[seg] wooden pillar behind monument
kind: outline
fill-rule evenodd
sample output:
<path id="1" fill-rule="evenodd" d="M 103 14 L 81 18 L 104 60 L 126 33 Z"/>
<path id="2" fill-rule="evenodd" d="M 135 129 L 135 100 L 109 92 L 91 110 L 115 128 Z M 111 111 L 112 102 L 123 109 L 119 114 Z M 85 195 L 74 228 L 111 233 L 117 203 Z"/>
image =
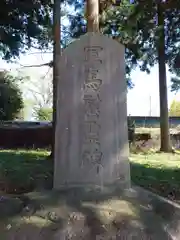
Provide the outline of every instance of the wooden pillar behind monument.
<path id="1" fill-rule="evenodd" d="M 87 32 L 92 32 L 96 33 L 99 32 L 99 0 L 87 0 L 86 9 L 85 8 L 86 13 L 85 14 L 87 17 Z"/>

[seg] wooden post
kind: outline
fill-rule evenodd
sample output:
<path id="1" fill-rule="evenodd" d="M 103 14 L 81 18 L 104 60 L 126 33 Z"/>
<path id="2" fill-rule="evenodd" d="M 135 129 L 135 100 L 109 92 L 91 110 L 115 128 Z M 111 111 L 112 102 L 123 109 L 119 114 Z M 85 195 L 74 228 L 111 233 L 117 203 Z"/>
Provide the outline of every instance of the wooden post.
<path id="1" fill-rule="evenodd" d="M 99 0 L 87 0 L 86 8 L 87 24 L 87 32 L 99 32 Z"/>
<path id="2" fill-rule="evenodd" d="M 60 62 L 61 50 L 61 46 L 60 42 L 61 38 L 61 0 L 54 0 L 53 17 L 53 45 L 54 43 L 53 50 L 53 114 L 52 129 L 53 127 L 52 142 L 51 157 L 54 161 L 55 142 L 55 138 L 56 122 L 56 115 L 57 95 L 57 90 L 58 82 L 60 78 L 59 66 Z"/>

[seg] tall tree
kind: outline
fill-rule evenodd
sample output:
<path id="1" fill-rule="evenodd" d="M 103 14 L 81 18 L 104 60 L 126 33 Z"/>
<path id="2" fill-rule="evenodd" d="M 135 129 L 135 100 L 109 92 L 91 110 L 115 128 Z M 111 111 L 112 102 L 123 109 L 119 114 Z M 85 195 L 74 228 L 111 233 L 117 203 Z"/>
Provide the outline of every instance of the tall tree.
<path id="1" fill-rule="evenodd" d="M 168 107 L 167 86 L 166 65 L 165 41 L 165 18 L 164 16 L 165 14 L 161 5 L 161 0 L 160 0 L 158 4 L 157 5 L 158 25 L 159 31 L 159 35 L 157 39 L 157 53 L 158 57 L 159 73 L 159 86 L 160 106 L 160 127 L 161 145 L 160 150 L 164 152 L 167 152 L 172 151 L 170 141 L 169 124 Z"/>
<path id="2" fill-rule="evenodd" d="M 155 56 L 155 63 L 157 62 L 159 66 L 159 78 L 160 112 L 160 118 L 161 140 L 161 151 L 167 152 L 172 151 L 170 142 L 169 129 L 168 108 L 167 93 L 166 64 L 168 64 L 170 68 L 170 71 L 175 73 L 174 62 L 176 56 L 177 50 L 177 45 L 180 36 L 174 25 L 180 26 L 180 22 L 177 16 L 180 16 L 180 9 L 178 5 L 171 2 L 173 1 L 161 1 L 163 0 L 154 1 L 150 0 L 143 4 L 140 0 L 136 10 L 143 15 L 142 9 L 144 8 L 144 5 L 147 5 L 146 14 L 151 12 L 152 14 L 149 19 L 146 23 L 146 27 L 153 37 L 153 41 L 155 46 L 153 55 Z M 150 21 L 154 23 L 154 27 L 149 25 Z M 147 44 L 147 40 L 145 43 Z"/>

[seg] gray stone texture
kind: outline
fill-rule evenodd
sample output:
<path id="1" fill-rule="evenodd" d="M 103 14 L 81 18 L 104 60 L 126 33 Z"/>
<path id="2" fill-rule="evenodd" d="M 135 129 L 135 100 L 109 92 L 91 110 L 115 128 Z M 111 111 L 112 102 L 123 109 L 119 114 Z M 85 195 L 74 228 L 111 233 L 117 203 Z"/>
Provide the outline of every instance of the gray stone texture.
<path id="1" fill-rule="evenodd" d="M 54 188 L 59 189 L 64 186 L 71 185 L 100 185 L 101 187 L 113 184 L 117 182 L 119 187 L 130 188 L 130 170 L 128 157 L 129 153 L 128 144 L 127 121 L 127 106 L 126 102 L 127 88 L 125 78 L 125 70 L 124 47 L 117 42 L 105 36 L 96 33 L 89 33 L 72 43 L 63 51 L 60 66 L 61 80 L 58 84 L 57 98 L 57 121 L 56 134 L 55 157 Z"/>

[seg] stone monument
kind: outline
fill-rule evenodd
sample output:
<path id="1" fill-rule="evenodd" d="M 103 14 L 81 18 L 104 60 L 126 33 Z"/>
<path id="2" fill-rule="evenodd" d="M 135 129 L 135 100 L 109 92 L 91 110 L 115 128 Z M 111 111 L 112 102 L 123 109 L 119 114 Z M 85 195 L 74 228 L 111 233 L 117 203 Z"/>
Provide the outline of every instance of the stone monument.
<path id="1" fill-rule="evenodd" d="M 97 185 L 102 186 L 106 186 L 117 183 L 122 188 L 130 188 L 130 168 L 128 158 L 129 154 L 127 122 L 127 105 L 126 101 L 127 89 L 125 77 L 125 71 L 124 48 L 121 44 L 99 33 L 88 33 L 69 45 L 63 52 L 60 64 L 61 81 L 58 83 L 57 98 L 57 122 L 56 133 L 55 156 L 54 183 L 54 189 L 59 189 L 65 186 Z"/>

